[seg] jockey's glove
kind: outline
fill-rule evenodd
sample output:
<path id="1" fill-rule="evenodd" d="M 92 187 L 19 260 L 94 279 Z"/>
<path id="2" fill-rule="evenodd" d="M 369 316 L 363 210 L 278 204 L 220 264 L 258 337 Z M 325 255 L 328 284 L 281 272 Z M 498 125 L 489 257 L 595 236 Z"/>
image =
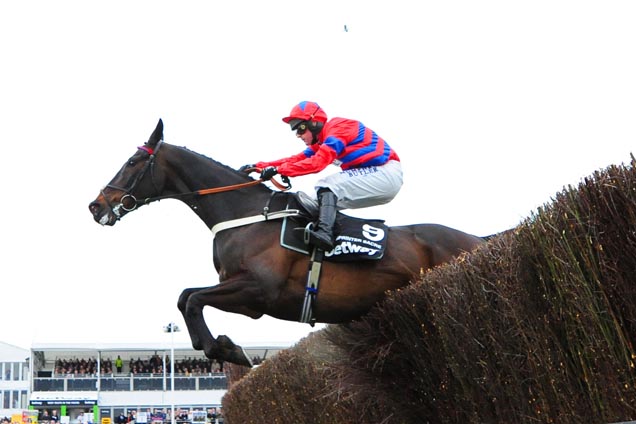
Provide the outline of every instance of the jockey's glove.
<path id="1" fill-rule="evenodd" d="M 261 173 L 260 178 L 264 181 L 270 180 L 273 177 L 278 174 L 277 168 L 273 166 L 269 166 L 265 168 L 264 168 Z"/>

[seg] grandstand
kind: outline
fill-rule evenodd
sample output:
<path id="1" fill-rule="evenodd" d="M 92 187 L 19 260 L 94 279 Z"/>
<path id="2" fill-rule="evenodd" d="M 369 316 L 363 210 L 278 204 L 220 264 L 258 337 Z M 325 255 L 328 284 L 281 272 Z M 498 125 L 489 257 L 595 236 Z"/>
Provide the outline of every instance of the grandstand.
<path id="1" fill-rule="evenodd" d="M 61 416 L 67 416 L 69 424 L 106 423 L 116 423 L 119 416 L 137 416 L 136 423 L 153 423 L 170 422 L 173 404 L 180 424 L 190 424 L 194 416 L 221 406 L 221 401 L 228 388 L 229 375 L 223 364 L 208 360 L 202 352 L 193 350 L 190 344 L 141 343 L 137 344 L 105 344 L 93 343 L 71 344 L 47 344 L 33 344 L 25 361 L 30 365 L 28 370 L 29 388 L 27 396 L 28 407 L 50 415 L 54 410 Z M 271 357 L 289 345 L 271 343 L 245 346 L 247 355 L 258 363 Z M 171 375 L 171 358 L 173 348 L 175 375 Z M 118 372 L 116 364 L 117 357 L 121 358 L 122 367 Z M 26 410 L 24 398 L 20 406 Z M 0 364 L 4 361 L 0 351 Z M 88 418 L 83 421 L 82 412 Z M 174 377 L 174 391 L 171 385 Z"/>

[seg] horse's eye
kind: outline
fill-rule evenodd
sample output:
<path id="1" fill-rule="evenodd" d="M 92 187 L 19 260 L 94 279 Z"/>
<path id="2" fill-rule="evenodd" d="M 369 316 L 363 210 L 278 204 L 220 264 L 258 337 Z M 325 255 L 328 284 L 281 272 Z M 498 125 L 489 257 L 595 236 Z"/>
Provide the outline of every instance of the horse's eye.
<path id="1" fill-rule="evenodd" d="M 128 163 L 128 166 L 133 167 L 137 164 L 136 163 L 134 160 L 130 160 Z"/>

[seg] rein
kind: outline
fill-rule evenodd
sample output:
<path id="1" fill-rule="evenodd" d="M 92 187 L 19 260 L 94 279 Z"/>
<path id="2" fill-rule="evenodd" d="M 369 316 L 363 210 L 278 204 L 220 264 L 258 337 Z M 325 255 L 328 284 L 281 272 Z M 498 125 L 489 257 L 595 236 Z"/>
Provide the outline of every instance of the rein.
<path id="1" fill-rule="evenodd" d="M 197 190 L 195 191 L 170 195 L 157 196 L 136 201 L 138 205 L 142 205 L 167 198 L 177 198 L 196 195 L 205 195 L 231 191 L 256 185 L 266 181 L 262 179 L 258 179 L 253 181 L 220 187 Z M 283 176 L 282 179 L 285 185 L 273 179 L 270 180 L 275 187 L 282 191 L 286 191 L 292 188 L 287 176 Z M 260 172 L 261 168 L 250 168 L 245 171 L 252 172 Z"/>
<path id="2" fill-rule="evenodd" d="M 166 194 L 162 196 L 150 197 L 143 199 L 137 200 L 137 205 L 146 205 L 157 200 L 168 199 L 172 199 L 189 196 L 202 196 L 209 194 L 222 193 L 226 191 L 230 191 L 253 186 L 261 183 L 266 180 L 260 179 L 252 181 L 246 183 L 236 184 L 221 187 L 207 188 L 199 190 L 191 191 L 187 193 L 170 194 Z M 285 191 L 290 190 L 291 186 L 288 179 L 284 178 L 283 179 L 287 185 L 286 186 L 273 179 L 269 180 L 281 191 Z"/>
<path id="3" fill-rule="evenodd" d="M 114 206 L 107 202 L 107 203 L 118 219 L 120 217 L 119 208 L 129 212 L 135 209 L 139 206 L 148 204 L 155 201 L 170 198 L 178 198 L 190 196 L 199 196 L 224 192 L 231 191 L 256 185 L 266 181 L 262 179 L 255 180 L 243 183 L 213 188 L 202 189 L 190 192 L 164 195 L 142 199 L 137 199 L 132 193 L 135 187 L 145 175 L 148 169 L 150 169 L 151 177 L 154 186 L 154 160 L 162 142 L 160 141 L 154 149 L 146 145 L 137 148 L 148 153 L 149 157 L 144 167 L 134 180 L 130 188 L 124 188 L 108 184 L 105 188 L 109 188 L 122 191 L 125 193 L 120 200 L 119 204 Z M 288 177 L 282 176 L 283 184 L 272 178 L 270 181 L 275 187 L 282 191 L 286 191 L 292 188 Z M 256 172 L 261 172 L 261 168 L 254 167 L 246 169 L 247 173 Z"/>

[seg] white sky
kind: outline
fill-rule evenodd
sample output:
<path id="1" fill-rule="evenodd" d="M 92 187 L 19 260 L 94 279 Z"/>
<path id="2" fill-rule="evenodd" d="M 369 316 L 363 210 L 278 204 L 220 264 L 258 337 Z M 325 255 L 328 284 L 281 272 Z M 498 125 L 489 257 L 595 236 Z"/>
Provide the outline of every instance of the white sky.
<path id="1" fill-rule="evenodd" d="M 0 139 L 2 143 L 0 234 L 3 250 L 0 269 L 2 317 L 0 340 L 27 348 L 34 342 L 107 342 L 166 341 L 161 327 L 174 320 L 186 330 L 175 303 L 183 288 L 216 284 L 209 231 L 184 205 L 171 199 L 142 208 L 111 228 L 98 226 L 86 207 L 163 118 L 167 142 L 191 148 L 233 167 L 297 153 L 304 147 L 280 120 L 300 100 L 317 100 L 330 116 L 358 118 L 388 140 L 401 157 L 405 173 L 405 187 L 392 204 L 351 214 L 386 219 L 390 225 L 423 222 L 440 223 L 482 236 L 514 227 L 563 188 L 608 165 L 629 162 L 636 138 L 636 3 L 632 1 L 345 1 L 236 1 L 24 1 L 0 2 Z M 214 335 L 226 334 L 239 343 L 299 340 L 312 329 L 307 325 L 264 318 L 256 321 L 206 308 L 206 319 Z M 295 190 L 311 190 L 315 175 L 292 180 Z M 185 331 L 176 335 L 178 343 L 189 340 Z"/>

